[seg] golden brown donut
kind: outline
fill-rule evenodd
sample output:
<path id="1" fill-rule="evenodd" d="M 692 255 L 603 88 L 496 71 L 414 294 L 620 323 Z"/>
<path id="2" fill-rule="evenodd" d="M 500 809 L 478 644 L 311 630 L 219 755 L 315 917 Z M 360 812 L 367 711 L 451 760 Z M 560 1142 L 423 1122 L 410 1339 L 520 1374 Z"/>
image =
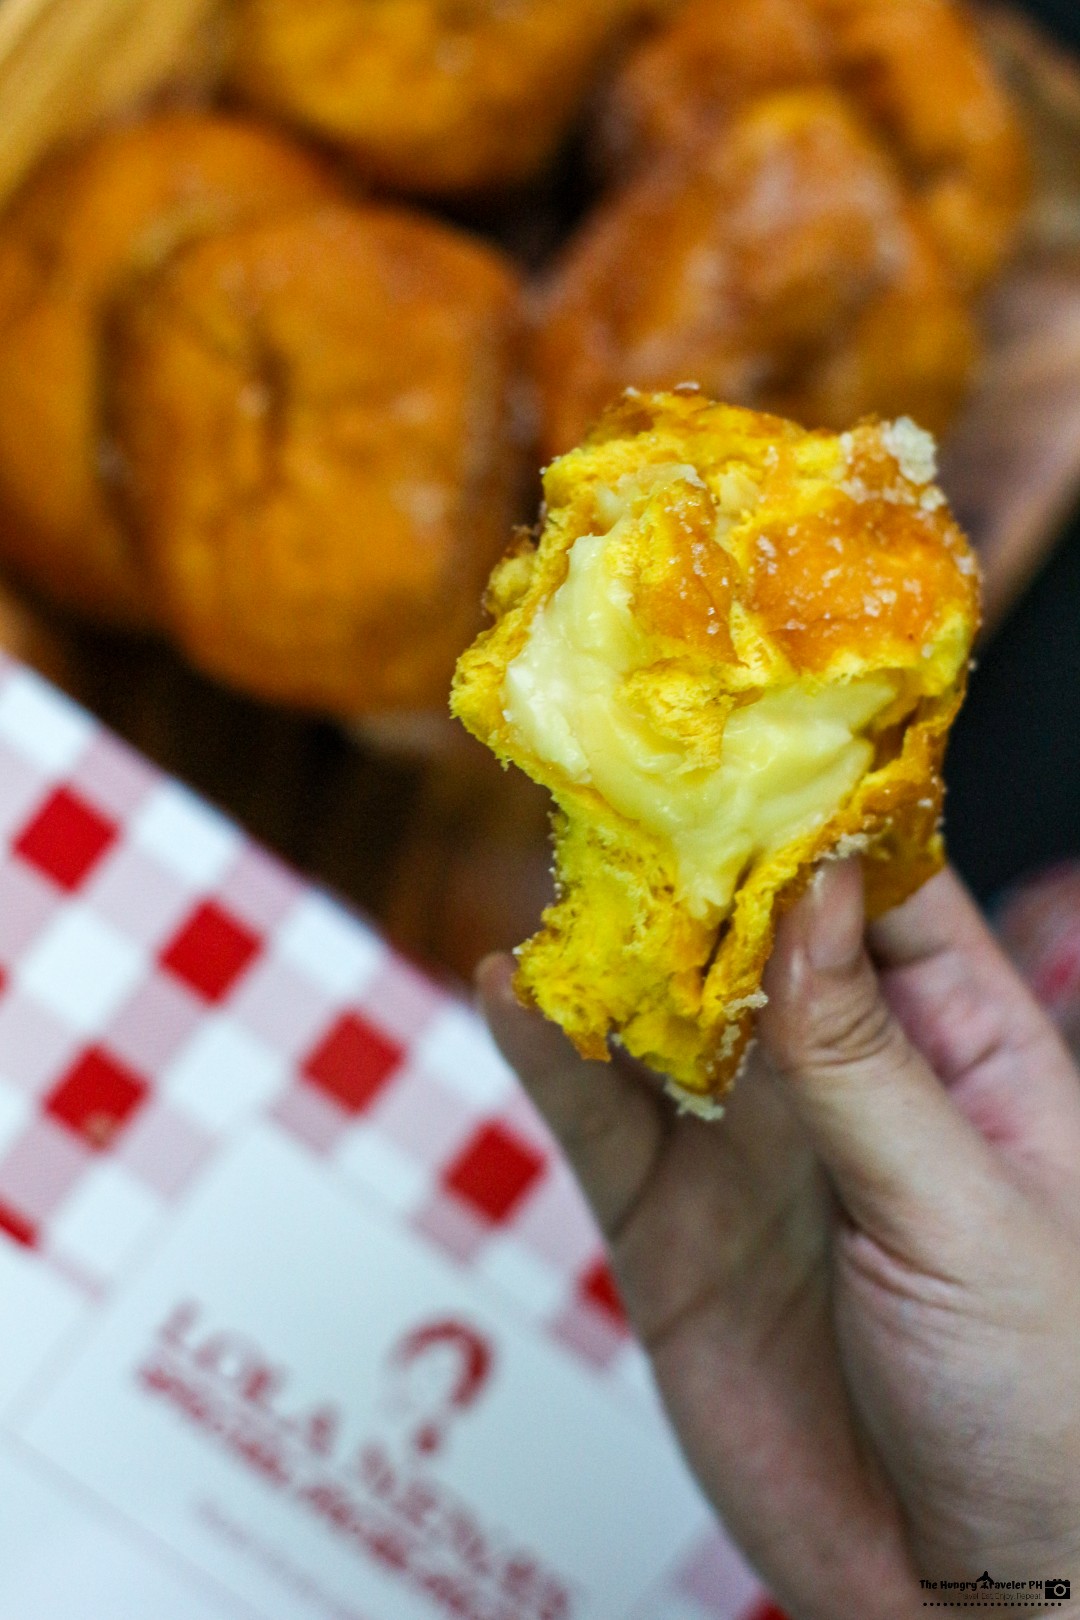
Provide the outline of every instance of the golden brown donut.
<path id="1" fill-rule="evenodd" d="M 825 31 L 809 0 L 690 0 L 666 27 L 651 33 L 626 59 L 604 99 L 600 131 L 605 150 L 616 168 L 624 170 L 708 139 L 747 99 L 776 90 L 827 83 L 832 63 Z"/>
<path id="2" fill-rule="evenodd" d="M 233 82 L 245 97 L 278 116 L 291 120 L 349 150 L 364 176 L 394 189 L 430 194 L 478 191 L 526 179 L 543 166 L 574 119 L 606 53 L 624 24 L 639 14 L 640 0 L 399 0 L 239 0 Z"/>
<path id="3" fill-rule="evenodd" d="M 154 618 L 107 488 L 112 467 L 101 409 L 112 309 L 132 282 L 193 236 L 337 194 L 323 167 L 288 140 L 253 125 L 222 117 L 182 113 L 110 130 L 48 161 L 25 186 L 0 224 L 0 556 L 40 592 L 84 613 L 120 622 L 139 623 Z"/>
<path id="4" fill-rule="evenodd" d="M 977 565 L 934 482 L 933 440 L 909 421 L 871 423 L 836 436 L 687 394 L 626 397 L 579 447 L 546 469 L 543 532 L 521 540 L 493 573 L 488 600 L 495 622 L 458 661 L 451 709 L 494 752 L 549 788 L 555 800 L 557 902 L 544 912 L 542 930 L 518 950 L 517 992 L 561 1025 L 584 1056 L 605 1060 L 610 1036 L 670 1080 L 683 1103 L 709 1115 L 734 1078 L 747 1046 L 777 919 L 804 889 L 820 859 L 861 852 L 871 915 L 900 902 L 941 865 L 941 761 L 947 733 L 962 696 L 978 614 Z"/>
<path id="5" fill-rule="evenodd" d="M 1029 156 L 1019 119 L 993 72 L 967 12 L 950 0 L 812 0 L 829 31 L 841 81 L 887 136 L 922 200 L 927 216 L 963 288 L 977 289 L 996 273 L 1012 247 L 1030 188 Z"/>
<path id="6" fill-rule="evenodd" d="M 607 144 L 617 156 L 638 161 L 709 138 L 748 99 L 774 89 L 833 83 L 878 133 L 905 174 L 963 288 L 980 287 L 1001 265 L 1011 246 L 1028 193 L 1029 175 L 1025 141 L 1018 119 L 983 50 L 970 18 L 954 0 L 691 0 L 669 24 L 634 51 L 613 88 L 606 114 Z"/>
<path id="7" fill-rule="evenodd" d="M 473 631 L 479 588 L 513 521 L 520 458 L 513 402 L 518 382 L 519 289 L 515 275 L 497 254 L 462 234 L 399 209 L 337 207 L 218 234 L 177 255 L 118 315 L 115 417 L 119 444 L 129 469 L 132 512 L 140 550 L 168 628 L 196 666 L 254 695 L 341 715 L 442 703 L 456 654 Z"/>
<path id="8" fill-rule="evenodd" d="M 827 88 L 775 93 L 747 103 L 709 144 L 698 143 L 692 163 L 677 157 L 651 167 L 595 210 L 540 297 L 534 363 L 548 453 L 565 452 L 625 385 L 659 390 L 692 380 L 716 396 L 781 412 L 816 426 L 841 427 L 868 412 L 911 415 L 935 431 L 947 423 L 965 391 L 976 351 L 975 327 L 933 239 L 889 161 L 838 93 Z"/>

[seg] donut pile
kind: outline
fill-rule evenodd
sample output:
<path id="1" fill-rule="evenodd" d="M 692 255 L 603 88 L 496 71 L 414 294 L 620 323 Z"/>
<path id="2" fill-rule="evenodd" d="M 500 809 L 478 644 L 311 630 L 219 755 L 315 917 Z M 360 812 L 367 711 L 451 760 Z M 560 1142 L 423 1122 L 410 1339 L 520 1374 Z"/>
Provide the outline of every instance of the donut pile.
<path id="1" fill-rule="evenodd" d="M 979 352 L 974 300 L 1011 249 L 1028 189 L 1024 139 L 964 12 L 944 0 L 404 0 L 234 0 L 234 40 L 219 107 L 142 116 L 54 154 L 26 182 L 0 221 L 0 565 L 31 592 L 95 621 L 166 636 L 206 673 L 255 696 L 339 717 L 442 706 L 455 658 L 475 632 L 481 586 L 530 498 L 529 466 L 572 445 L 624 387 L 665 388 L 693 379 L 713 395 L 838 429 L 873 411 L 945 428 L 964 396 Z M 527 212 L 576 130 L 578 161 L 600 177 L 600 196 L 548 266 L 531 276 L 484 231 L 485 208 Z"/>

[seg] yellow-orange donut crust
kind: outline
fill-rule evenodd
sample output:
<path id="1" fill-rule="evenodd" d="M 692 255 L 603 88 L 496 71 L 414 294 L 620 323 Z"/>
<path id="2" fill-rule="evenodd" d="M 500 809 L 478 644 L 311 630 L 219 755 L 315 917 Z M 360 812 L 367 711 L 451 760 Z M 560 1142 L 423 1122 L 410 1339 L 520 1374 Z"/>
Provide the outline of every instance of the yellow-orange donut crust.
<path id="1" fill-rule="evenodd" d="M 546 513 L 540 536 L 523 533 L 492 576 L 487 604 L 496 621 L 459 660 L 451 709 L 504 762 L 518 765 L 553 792 L 557 901 L 544 913 L 542 930 L 518 950 L 517 994 L 561 1025 L 584 1057 L 605 1059 L 610 1037 L 670 1080 L 683 1101 L 707 1114 L 731 1084 L 746 1050 L 778 919 L 804 889 L 819 861 L 857 851 L 863 858 L 871 916 L 901 902 L 941 866 L 942 758 L 950 725 L 962 698 L 979 609 L 976 563 L 925 466 L 913 466 L 905 445 L 910 424 L 865 423 L 846 436 L 806 432 L 786 420 L 720 405 L 688 392 L 653 396 L 627 394 L 579 448 L 546 469 Z M 669 462 L 692 468 L 712 493 L 706 499 L 694 484 L 666 530 L 653 524 L 651 544 L 675 547 L 663 563 L 642 553 L 634 613 L 651 627 L 657 659 L 678 665 L 685 708 L 679 733 L 704 761 L 721 756 L 725 707 L 796 680 L 816 689 L 870 672 L 892 671 L 902 695 L 875 732 L 873 761 L 851 794 L 825 822 L 755 861 L 740 879 L 727 917 L 697 916 L 682 902 L 672 860 L 662 841 L 619 813 L 595 790 L 530 752 L 508 722 L 504 690 L 507 668 L 525 647 L 535 618 L 566 578 L 573 542 L 598 528 L 598 488 Z M 724 474 L 734 468 L 758 481 L 761 503 L 725 546 L 706 544 Z M 724 623 L 754 649 L 749 666 L 736 657 Z M 706 644 L 700 629 L 719 613 L 722 633 Z M 700 538 L 682 550 L 681 529 Z"/>

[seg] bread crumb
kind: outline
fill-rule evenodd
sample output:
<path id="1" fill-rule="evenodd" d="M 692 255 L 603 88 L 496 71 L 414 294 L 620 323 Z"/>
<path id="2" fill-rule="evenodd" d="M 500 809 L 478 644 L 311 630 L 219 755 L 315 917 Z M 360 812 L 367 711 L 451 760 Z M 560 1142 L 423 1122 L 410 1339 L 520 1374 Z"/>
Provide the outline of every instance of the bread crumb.
<path id="1" fill-rule="evenodd" d="M 665 1083 L 666 1093 L 677 1103 L 679 1115 L 692 1114 L 701 1119 L 712 1122 L 721 1119 L 725 1112 L 725 1107 L 706 1096 L 687 1091 L 669 1078 Z"/>
<path id="2" fill-rule="evenodd" d="M 936 475 L 937 467 L 936 443 L 933 437 L 906 415 L 881 426 L 881 438 L 885 447 L 897 462 L 901 475 L 918 486 L 930 484 Z"/>

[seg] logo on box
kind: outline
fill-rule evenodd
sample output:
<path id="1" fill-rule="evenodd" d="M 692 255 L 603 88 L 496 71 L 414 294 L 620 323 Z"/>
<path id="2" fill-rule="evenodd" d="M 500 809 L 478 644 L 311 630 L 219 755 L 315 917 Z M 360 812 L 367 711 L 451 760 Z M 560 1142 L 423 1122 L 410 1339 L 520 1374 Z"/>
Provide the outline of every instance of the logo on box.
<path id="1" fill-rule="evenodd" d="M 377 1433 L 360 1433 L 345 1404 L 332 1398 L 296 1406 L 289 1400 L 291 1373 L 249 1334 L 213 1323 L 199 1301 L 179 1302 L 134 1371 L 137 1385 L 146 1395 L 162 1401 L 270 1487 L 283 1492 L 385 1572 L 397 1575 L 453 1616 L 480 1611 L 507 1620 L 573 1620 L 573 1586 L 528 1549 L 511 1543 L 436 1477 L 431 1460 L 448 1445 L 452 1426 L 472 1409 L 492 1380 L 498 1359 L 491 1337 L 463 1319 L 444 1317 L 418 1323 L 389 1347 Z"/>

